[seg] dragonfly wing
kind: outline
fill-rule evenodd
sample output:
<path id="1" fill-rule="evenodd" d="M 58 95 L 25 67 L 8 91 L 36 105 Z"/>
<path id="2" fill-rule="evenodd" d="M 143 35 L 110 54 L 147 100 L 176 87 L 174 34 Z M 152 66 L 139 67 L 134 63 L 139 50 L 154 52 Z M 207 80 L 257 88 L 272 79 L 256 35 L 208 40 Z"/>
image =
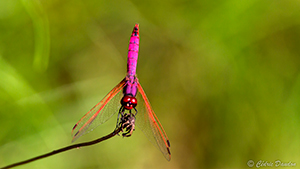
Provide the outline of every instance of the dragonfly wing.
<path id="1" fill-rule="evenodd" d="M 73 128 L 72 133 L 72 142 L 76 141 L 79 137 L 91 131 L 95 128 L 101 124 L 105 122 L 110 118 L 116 113 L 117 113 L 119 109 L 121 106 L 120 101 L 123 95 L 123 94 L 122 90 L 126 83 L 126 79 L 123 79 L 120 83 L 111 90 L 101 101 L 97 104 L 87 113 L 77 122 Z"/>
<path id="2" fill-rule="evenodd" d="M 142 102 L 138 102 L 137 108 L 138 112 L 136 116 L 136 123 L 139 128 L 143 131 L 146 136 L 154 145 L 156 147 L 160 150 L 168 161 L 171 159 L 170 147 L 170 143 L 168 138 L 162 126 L 151 107 L 151 106 L 147 97 L 140 84 L 141 83 L 137 83 L 138 92 L 137 94 L 137 98 L 139 101 L 143 100 L 143 104 Z"/>

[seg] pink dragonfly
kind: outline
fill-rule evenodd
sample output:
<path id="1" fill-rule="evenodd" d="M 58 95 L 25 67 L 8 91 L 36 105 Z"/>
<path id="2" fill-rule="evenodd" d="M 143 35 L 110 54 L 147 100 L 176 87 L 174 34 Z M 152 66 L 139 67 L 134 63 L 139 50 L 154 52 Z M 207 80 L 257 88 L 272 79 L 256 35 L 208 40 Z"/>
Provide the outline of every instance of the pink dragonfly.
<path id="1" fill-rule="evenodd" d="M 131 35 L 128 52 L 127 70 L 127 74 L 125 78 L 117 85 L 97 104 L 74 125 L 72 132 L 73 137 L 72 142 L 76 141 L 82 135 L 91 131 L 99 125 L 104 123 L 110 118 L 118 111 L 117 127 L 123 121 L 128 121 L 132 116 L 131 121 L 131 125 L 127 125 L 127 133 L 123 134 L 123 136 L 127 137 L 131 135 L 134 128 L 134 122 L 141 129 L 148 138 L 163 154 L 167 160 L 171 159 L 170 147 L 170 143 L 166 134 L 162 126 L 151 107 L 149 101 L 138 80 L 136 76 L 136 71 L 139 47 L 139 26 L 140 25 L 136 24 Z M 119 120 L 121 121 L 119 124 Z"/>

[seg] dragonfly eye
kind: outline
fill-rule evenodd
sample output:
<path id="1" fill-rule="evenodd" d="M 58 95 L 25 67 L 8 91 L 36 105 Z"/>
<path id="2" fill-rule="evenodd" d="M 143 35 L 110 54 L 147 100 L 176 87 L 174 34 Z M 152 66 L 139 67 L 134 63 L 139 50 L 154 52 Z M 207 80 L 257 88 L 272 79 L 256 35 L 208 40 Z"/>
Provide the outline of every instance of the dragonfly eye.
<path id="1" fill-rule="evenodd" d="M 136 107 L 137 103 L 137 99 L 134 97 L 130 95 L 125 95 L 122 99 L 121 101 L 122 107 L 123 105 L 125 109 L 130 110 L 135 107 Z"/>

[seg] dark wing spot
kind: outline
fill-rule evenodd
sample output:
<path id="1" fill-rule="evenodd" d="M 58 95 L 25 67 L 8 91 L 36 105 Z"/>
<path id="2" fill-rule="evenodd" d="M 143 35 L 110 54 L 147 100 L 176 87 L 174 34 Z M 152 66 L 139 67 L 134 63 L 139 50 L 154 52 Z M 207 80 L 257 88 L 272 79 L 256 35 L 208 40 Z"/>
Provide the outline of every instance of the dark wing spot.
<path id="1" fill-rule="evenodd" d="M 168 154 L 170 154 L 171 156 L 170 150 L 171 149 L 167 148 Z"/>
<path id="2" fill-rule="evenodd" d="M 73 128 L 73 131 L 77 126 L 77 124 L 75 124 Z"/>
<path id="3" fill-rule="evenodd" d="M 168 139 L 167 142 L 167 143 L 170 148 L 170 143 Z"/>
<path id="4" fill-rule="evenodd" d="M 74 137 L 78 135 L 79 131 L 77 131 L 77 132 L 74 136 Z"/>

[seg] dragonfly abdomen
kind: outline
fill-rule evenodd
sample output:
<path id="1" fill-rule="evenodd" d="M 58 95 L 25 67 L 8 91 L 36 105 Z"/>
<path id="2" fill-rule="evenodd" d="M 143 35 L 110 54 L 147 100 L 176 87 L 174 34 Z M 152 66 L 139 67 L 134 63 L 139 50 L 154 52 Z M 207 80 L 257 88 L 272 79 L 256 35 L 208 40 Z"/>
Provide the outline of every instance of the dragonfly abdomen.
<path id="1" fill-rule="evenodd" d="M 137 23 L 134 28 L 130 39 L 128 53 L 127 70 L 127 75 L 130 76 L 134 76 L 136 73 L 137 61 L 138 57 L 139 45 L 139 26 Z"/>

